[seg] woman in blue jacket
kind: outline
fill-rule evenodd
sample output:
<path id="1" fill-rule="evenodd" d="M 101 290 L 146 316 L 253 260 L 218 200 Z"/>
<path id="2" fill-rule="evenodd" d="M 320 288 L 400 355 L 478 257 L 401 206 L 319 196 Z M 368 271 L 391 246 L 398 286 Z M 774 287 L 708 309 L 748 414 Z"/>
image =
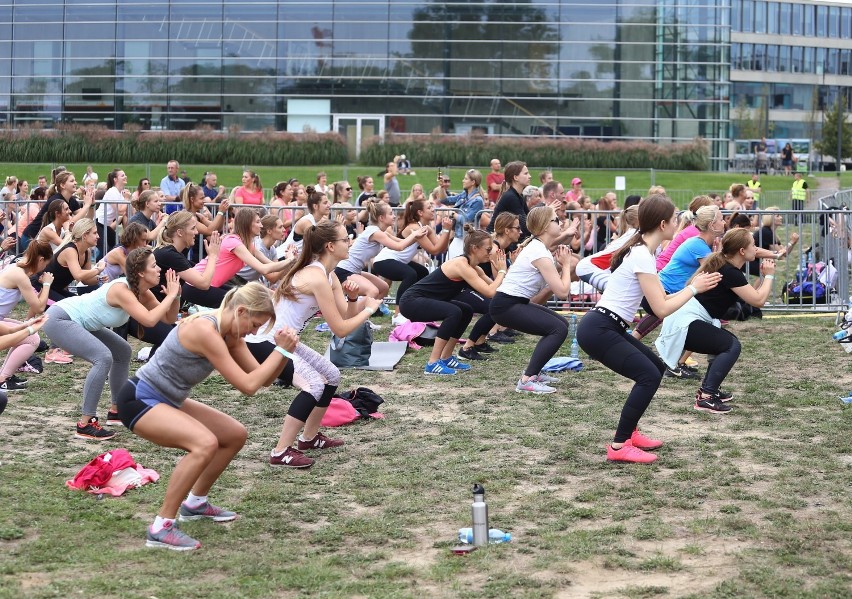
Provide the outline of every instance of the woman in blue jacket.
<path id="1" fill-rule="evenodd" d="M 466 172 L 462 182 L 463 192 L 446 198 L 445 204 L 454 208 L 457 212 L 455 218 L 455 238 L 449 247 L 448 258 L 451 259 L 463 254 L 464 225 L 468 223 L 475 229 L 479 213 L 483 210 L 484 204 L 480 186 L 482 181 L 481 172 L 475 169 L 471 169 Z"/>

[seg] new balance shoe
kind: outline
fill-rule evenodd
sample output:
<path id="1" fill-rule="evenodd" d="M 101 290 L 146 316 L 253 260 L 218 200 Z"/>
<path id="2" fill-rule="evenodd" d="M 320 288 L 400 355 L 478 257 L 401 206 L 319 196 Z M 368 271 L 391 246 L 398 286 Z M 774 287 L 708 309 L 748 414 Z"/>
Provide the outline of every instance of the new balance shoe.
<path id="1" fill-rule="evenodd" d="M 498 350 L 492 346 L 486 341 L 486 342 L 474 346 L 478 353 L 482 354 L 493 353 L 497 352 Z"/>
<path id="2" fill-rule="evenodd" d="M 199 542 L 180 530 L 175 523 L 171 521 L 167 521 L 159 532 L 153 533 L 149 526 L 147 530 L 146 546 L 153 548 L 162 548 L 177 551 L 189 551 L 197 549 L 202 546 Z"/>
<path id="3" fill-rule="evenodd" d="M 306 441 L 298 438 L 297 445 L 298 450 L 302 451 L 310 449 L 325 449 L 337 447 L 344 445 L 346 443 L 341 439 L 333 439 L 326 436 L 319 431 L 314 438 Z"/>
<path id="4" fill-rule="evenodd" d="M 437 375 L 441 376 L 456 375 L 456 369 L 448 367 L 442 360 L 438 360 L 431 363 L 427 363 L 424 369 L 424 374 L 431 375 Z"/>
<path id="5" fill-rule="evenodd" d="M 476 346 L 467 349 L 463 348 L 459 350 L 458 355 L 459 359 L 474 361 L 480 360 L 487 360 L 487 358 L 479 353 L 476 348 Z"/>
<path id="6" fill-rule="evenodd" d="M 535 376 L 536 380 L 547 385 L 551 385 L 559 383 L 561 380 L 555 377 L 552 377 L 547 374 L 543 373 L 539 373 L 539 374 Z"/>
<path id="7" fill-rule="evenodd" d="M 651 463 L 657 460 L 658 456 L 655 454 L 647 452 L 633 445 L 629 438 L 620 449 L 615 449 L 610 445 L 607 446 L 607 460 L 615 462 L 639 463 L 646 464 Z"/>
<path id="8" fill-rule="evenodd" d="M 270 465 L 293 468 L 307 468 L 314 464 L 315 460 L 306 456 L 300 451 L 292 447 L 287 447 L 283 452 L 278 455 L 271 453 L 269 461 Z"/>
<path id="9" fill-rule="evenodd" d="M 457 371 L 466 371 L 471 369 L 470 365 L 461 362 L 454 356 L 452 355 L 447 358 L 441 361 L 448 367 Z"/>
<path id="10" fill-rule="evenodd" d="M 697 374 L 688 370 L 681 365 L 673 369 L 667 367 L 664 375 L 665 377 L 674 378 L 685 380 L 692 379 L 698 379 L 699 377 Z"/>
<path id="11" fill-rule="evenodd" d="M 694 406 L 694 410 L 703 411 L 716 414 L 725 414 L 731 411 L 732 407 L 723 402 L 716 394 L 707 393 L 699 389 L 696 395 L 696 400 Z"/>
<path id="12" fill-rule="evenodd" d="M 632 446 L 642 450 L 651 450 L 656 449 L 662 446 L 663 442 L 659 440 L 649 438 L 644 435 L 637 429 L 635 429 L 630 439 Z"/>
<path id="13" fill-rule="evenodd" d="M 84 423 L 77 423 L 75 437 L 91 440 L 103 441 L 110 439 L 115 436 L 115 432 L 111 430 L 101 427 L 97 417 L 91 417 Z"/>
<path id="14" fill-rule="evenodd" d="M 111 410 L 107 412 L 107 416 L 106 425 L 124 425 L 120 418 L 118 413 Z"/>
<path id="15" fill-rule="evenodd" d="M 226 522 L 235 520 L 238 516 L 236 513 L 211 504 L 208 501 L 195 508 L 191 508 L 184 503 L 180 505 L 178 519 L 181 521 L 192 521 L 204 519 L 209 519 L 215 522 Z"/>
<path id="16" fill-rule="evenodd" d="M 535 377 L 531 377 L 525 382 L 521 378 L 516 385 L 516 392 L 524 392 L 536 394 L 548 394 L 556 392 L 555 388 L 538 381 Z"/>

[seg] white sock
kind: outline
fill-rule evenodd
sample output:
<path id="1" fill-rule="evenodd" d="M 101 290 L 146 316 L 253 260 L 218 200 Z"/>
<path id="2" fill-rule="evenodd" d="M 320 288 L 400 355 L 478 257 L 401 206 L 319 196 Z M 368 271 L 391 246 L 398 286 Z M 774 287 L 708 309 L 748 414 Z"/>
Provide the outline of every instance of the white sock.
<path id="1" fill-rule="evenodd" d="M 190 492 L 184 502 L 189 508 L 196 508 L 202 505 L 208 501 L 208 496 L 197 496 Z"/>
<path id="2" fill-rule="evenodd" d="M 272 450 L 271 455 L 276 457 L 281 455 L 286 452 L 288 448 L 285 448 L 285 449 L 278 451 L 277 451 L 274 449 Z"/>
<path id="3" fill-rule="evenodd" d="M 174 524 L 175 520 L 167 518 L 163 518 L 159 516 L 156 516 L 154 521 L 150 528 L 152 533 L 157 533 L 161 531 L 167 523 Z"/>
<path id="4" fill-rule="evenodd" d="M 300 441 L 305 442 L 313 440 L 313 438 L 310 439 L 306 438 L 305 437 L 303 434 L 300 434 L 298 438 L 299 438 Z"/>

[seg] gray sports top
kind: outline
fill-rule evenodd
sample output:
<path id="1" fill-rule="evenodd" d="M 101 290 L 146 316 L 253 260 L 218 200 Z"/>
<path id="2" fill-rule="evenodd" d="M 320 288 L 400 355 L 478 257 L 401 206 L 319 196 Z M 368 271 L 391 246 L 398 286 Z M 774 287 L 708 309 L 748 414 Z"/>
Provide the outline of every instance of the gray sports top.
<path id="1" fill-rule="evenodd" d="M 160 395 L 179 407 L 189 395 L 191 389 L 210 375 L 214 368 L 206 358 L 188 351 L 181 344 L 178 337 L 179 326 L 175 326 L 153 357 L 136 372 L 136 376 L 154 388 Z M 218 332 L 218 322 L 215 314 L 205 314 L 197 317 L 210 320 Z"/>

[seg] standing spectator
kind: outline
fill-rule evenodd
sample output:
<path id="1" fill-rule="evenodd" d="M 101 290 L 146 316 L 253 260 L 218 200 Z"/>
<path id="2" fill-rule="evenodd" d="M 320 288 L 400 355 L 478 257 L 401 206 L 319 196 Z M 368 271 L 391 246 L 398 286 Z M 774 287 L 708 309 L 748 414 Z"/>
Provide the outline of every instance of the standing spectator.
<path id="1" fill-rule="evenodd" d="M 132 194 L 130 198 L 131 203 L 135 202 L 138 198 L 141 193 L 147 190 L 151 189 L 150 180 L 147 178 L 141 178 L 136 189 Z"/>
<path id="2" fill-rule="evenodd" d="M 437 204 L 445 205 L 449 196 L 453 195 L 449 189 L 451 183 L 451 179 L 449 175 L 445 173 L 441 173 L 437 180 L 438 185 L 432 192 L 430 199 L 433 199 Z"/>
<path id="3" fill-rule="evenodd" d="M 190 184 L 192 180 L 191 179 L 187 174 L 186 170 L 181 170 L 180 173 L 180 177 L 184 182 L 185 186 L 186 185 Z"/>
<path id="4" fill-rule="evenodd" d="M 500 172 L 501 168 L 501 164 L 500 160 L 495 158 L 490 161 L 491 171 L 486 177 L 486 182 L 489 200 L 495 204 L 499 198 L 504 180 L 504 175 Z"/>
<path id="5" fill-rule="evenodd" d="M 760 196 L 761 184 L 758 173 L 753 173 L 751 179 L 746 184 L 751 191 L 753 195 L 754 205 L 759 205 Z"/>
<path id="6" fill-rule="evenodd" d="M 407 158 L 405 154 L 402 154 L 397 162 L 398 172 L 403 175 L 417 175 L 411 168 L 411 163 Z"/>
<path id="7" fill-rule="evenodd" d="M 123 194 L 127 183 L 127 177 L 124 171 L 120 169 L 115 169 L 107 175 L 107 191 L 96 212 L 96 222 L 99 235 L 103 241 L 102 248 L 102 255 L 106 255 L 117 244 L 116 225 L 124 223 L 125 217 L 119 215 L 118 211 L 119 205 L 125 201 Z"/>
<path id="8" fill-rule="evenodd" d="M 519 161 L 512 161 L 506 167 L 504 173 L 505 179 L 504 184 L 505 190 L 500 197 L 494 210 L 493 216 L 488 228 L 489 232 L 493 232 L 494 219 L 502 212 L 509 212 L 518 216 L 522 232 L 522 240 L 529 236 L 529 232 L 526 227 L 526 218 L 529 211 L 521 194 L 529 184 L 531 178 L 526 163 Z"/>
<path id="9" fill-rule="evenodd" d="M 88 184 L 89 181 L 93 181 L 96 186 L 99 180 L 99 177 L 97 173 L 93 171 L 93 167 L 90 165 L 88 165 L 82 179 L 84 185 Z"/>
<path id="10" fill-rule="evenodd" d="M 541 186 L 553 180 L 553 174 L 551 170 L 546 170 L 541 172 L 539 176 Z"/>
<path id="11" fill-rule="evenodd" d="M 793 163 L 793 150 L 790 142 L 787 142 L 781 151 L 781 164 L 784 169 L 785 176 L 789 176 L 791 174 L 791 170 Z"/>
<path id="12" fill-rule="evenodd" d="M 396 177 L 397 175 L 397 164 L 393 161 L 386 164 L 386 171 L 384 175 L 384 188 L 388 193 L 388 198 L 389 204 L 393 207 L 397 207 L 400 203 L 401 193 L 399 183 Z"/>
<path id="13" fill-rule="evenodd" d="M 462 193 L 447 198 L 447 204 L 456 209 L 454 230 L 455 236 L 449 248 L 448 258 L 454 258 L 463 254 L 464 248 L 464 237 L 465 225 L 475 229 L 477 225 L 477 217 L 483 208 L 482 191 L 480 187 L 482 180 L 482 174 L 477 169 L 471 169 L 466 172 L 462 182 L 463 188 Z"/>
<path id="14" fill-rule="evenodd" d="M 808 184 L 802 177 L 802 173 L 797 171 L 794 175 L 794 180 L 791 191 L 792 209 L 796 211 L 804 211 L 805 205 L 809 198 Z M 798 225 L 800 220 L 797 214 L 794 224 Z"/>
<path id="15" fill-rule="evenodd" d="M 242 175 L 242 186 L 236 189 L 234 193 L 234 204 L 263 205 L 264 202 L 261 182 L 256 172 L 249 170 L 245 170 Z"/>
<path id="16" fill-rule="evenodd" d="M 316 183 L 315 190 L 319 192 L 328 195 L 332 188 L 328 185 L 327 177 L 327 173 L 323 172 L 319 172 L 316 176 Z"/>
<path id="17" fill-rule="evenodd" d="M 565 197 L 566 201 L 575 201 L 580 202 L 580 198 L 585 195 L 582 186 L 582 180 L 578 177 L 574 177 L 571 182 L 571 189 L 566 192 Z"/>
<path id="18" fill-rule="evenodd" d="M 211 201 L 209 202 L 218 203 L 226 196 L 226 188 L 220 185 L 216 186 L 218 182 L 216 173 L 208 172 L 207 176 L 206 176 L 204 185 L 202 187 L 205 197 Z"/>
<path id="19" fill-rule="evenodd" d="M 186 184 L 178 175 L 180 166 L 177 160 L 172 160 L 167 163 L 167 175 L 161 180 L 160 187 L 164 195 L 164 200 L 166 203 L 165 212 L 168 214 L 181 209 L 179 198 L 180 191 L 184 188 Z"/>
<path id="20" fill-rule="evenodd" d="M 361 191 L 356 200 L 356 206 L 362 206 L 363 202 L 368 199 L 376 196 L 374 189 L 374 184 L 373 177 L 369 176 L 359 176 L 357 179 L 358 186 Z"/>

